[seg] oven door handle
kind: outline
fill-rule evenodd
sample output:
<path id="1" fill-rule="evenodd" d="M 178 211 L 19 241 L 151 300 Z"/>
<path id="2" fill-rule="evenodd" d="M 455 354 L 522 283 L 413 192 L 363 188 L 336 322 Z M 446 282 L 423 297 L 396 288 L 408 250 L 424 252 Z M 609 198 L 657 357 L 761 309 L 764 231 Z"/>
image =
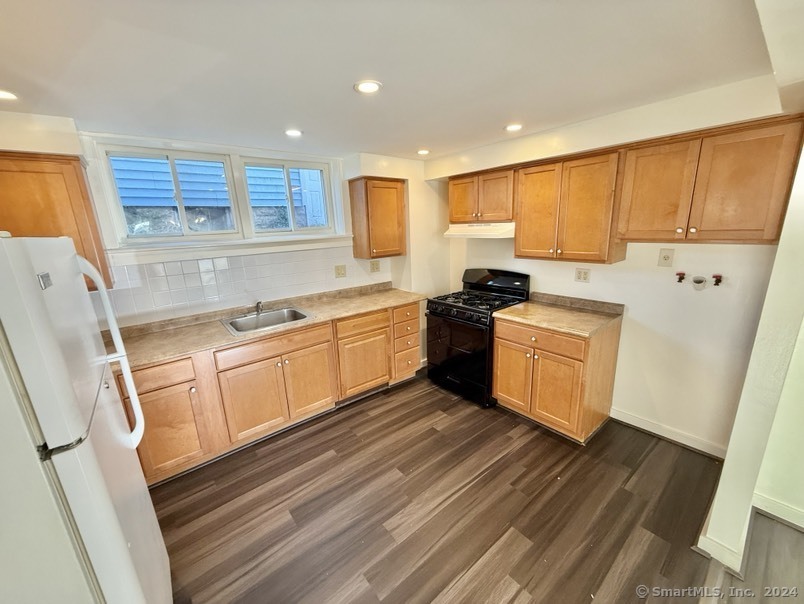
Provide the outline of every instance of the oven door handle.
<path id="1" fill-rule="evenodd" d="M 430 311 L 426 311 L 424 316 L 431 316 L 435 318 L 444 319 L 450 321 L 456 322 L 464 325 L 486 331 L 490 329 L 490 325 L 481 324 L 468 321 L 455 317 L 442 315 L 437 313 L 433 313 Z"/>

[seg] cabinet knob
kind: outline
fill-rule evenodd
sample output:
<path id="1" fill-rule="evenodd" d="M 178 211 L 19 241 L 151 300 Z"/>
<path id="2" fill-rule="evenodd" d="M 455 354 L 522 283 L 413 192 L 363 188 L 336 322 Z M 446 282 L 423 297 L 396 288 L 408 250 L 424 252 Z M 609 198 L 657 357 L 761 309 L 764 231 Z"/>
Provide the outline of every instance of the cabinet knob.
<path id="1" fill-rule="evenodd" d="M 103 388 L 105 389 L 109 389 L 110 387 L 108 381 L 104 381 L 103 384 Z"/>
<path id="2" fill-rule="evenodd" d="M 376 249 L 373 248 L 372 251 L 372 253 L 376 253 Z"/>
<path id="3" fill-rule="evenodd" d="M 285 359 L 284 362 L 285 365 L 288 365 L 289 364 L 289 360 Z"/>
<path id="4" fill-rule="evenodd" d="M 406 312 L 406 316 L 410 317 L 408 316 L 410 316 L 410 312 Z"/>
<path id="5" fill-rule="evenodd" d="M 195 393 L 197 392 L 197 388 L 193 386 L 194 387 L 190 387 L 189 392 L 191 393 Z"/>
<path id="6" fill-rule="evenodd" d="M 478 217 L 482 217 L 483 215 L 482 213 L 478 213 Z"/>
<path id="7" fill-rule="evenodd" d="M 276 365 L 276 367 L 281 367 L 282 365 L 282 363 L 281 362 L 277 362 Z"/>
<path id="8" fill-rule="evenodd" d="M 534 353 L 533 357 L 534 359 L 538 359 L 539 357 L 538 355 Z"/>
<path id="9" fill-rule="evenodd" d="M 406 327 L 407 331 L 411 331 L 411 327 L 409 326 Z"/>
<path id="10" fill-rule="evenodd" d="M 409 340 L 405 343 L 407 343 L 407 345 L 411 345 L 411 341 Z"/>
<path id="11" fill-rule="evenodd" d="M 531 336 L 530 340 L 533 342 L 537 341 L 536 340 L 536 336 Z"/>
<path id="12" fill-rule="evenodd" d="M 683 227 L 679 227 L 675 229 L 676 234 L 677 233 L 680 234 L 684 233 L 684 229 Z"/>
<path id="13" fill-rule="evenodd" d="M 531 356 L 531 353 L 526 353 L 526 358 L 531 358 L 532 354 Z"/>
<path id="14" fill-rule="evenodd" d="M 695 227 L 690 227 L 689 230 L 690 233 L 695 233 L 699 230 Z"/>
<path id="15" fill-rule="evenodd" d="M 551 248 L 547 251 L 552 254 L 553 252 L 554 254 L 554 249 L 552 248 Z"/>
<path id="16" fill-rule="evenodd" d="M 557 254 L 562 254 L 562 251 L 559 247 L 556 251 Z"/>
<path id="17" fill-rule="evenodd" d="M 407 363 L 408 365 L 412 365 L 412 361 L 410 360 L 408 360 Z"/>

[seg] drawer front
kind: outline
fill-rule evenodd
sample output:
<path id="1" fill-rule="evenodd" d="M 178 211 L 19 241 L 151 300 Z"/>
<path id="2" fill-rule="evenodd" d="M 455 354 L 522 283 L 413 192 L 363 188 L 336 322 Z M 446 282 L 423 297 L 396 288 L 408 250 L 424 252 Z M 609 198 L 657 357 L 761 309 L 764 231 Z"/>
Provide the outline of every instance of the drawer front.
<path id="1" fill-rule="evenodd" d="M 395 375 L 397 378 L 406 374 L 411 374 L 418 370 L 420 366 L 420 349 L 417 345 L 417 347 L 401 352 L 395 354 Z"/>
<path id="2" fill-rule="evenodd" d="M 388 311 L 381 311 L 339 320 L 336 323 L 336 330 L 337 338 L 340 339 L 389 327 L 390 320 Z"/>
<path id="3" fill-rule="evenodd" d="M 413 334 L 394 339 L 394 352 L 399 353 L 419 346 L 419 333 L 418 331 Z"/>
<path id="4" fill-rule="evenodd" d="M 414 303 L 403 307 L 395 308 L 393 312 L 393 319 L 394 323 L 399 323 L 420 317 L 419 316 L 419 303 Z"/>
<path id="5" fill-rule="evenodd" d="M 409 335 L 418 334 L 419 330 L 419 322 L 418 318 L 406 321 L 394 325 L 394 339 Z"/>
<path id="6" fill-rule="evenodd" d="M 325 342 L 331 341 L 331 325 L 327 323 L 309 329 L 283 333 L 270 338 L 223 350 L 219 350 L 214 353 L 217 369 L 221 371 L 249 363 L 260 361 L 302 348 Z"/>
<path id="7" fill-rule="evenodd" d="M 133 378 L 137 392 L 141 394 L 195 379 L 195 374 L 192 361 L 189 357 L 178 360 L 146 368 L 132 371 Z M 117 375 L 121 393 L 124 398 L 129 396 L 123 380 L 122 375 Z"/>
<path id="8" fill-rule="evenodd" d="M 585 340 L 539 329 L 497 320 L 494 325 L 495 331 L 495 337 L 541 350 L 579 360 L 583 360 L 585 344 Z"/>

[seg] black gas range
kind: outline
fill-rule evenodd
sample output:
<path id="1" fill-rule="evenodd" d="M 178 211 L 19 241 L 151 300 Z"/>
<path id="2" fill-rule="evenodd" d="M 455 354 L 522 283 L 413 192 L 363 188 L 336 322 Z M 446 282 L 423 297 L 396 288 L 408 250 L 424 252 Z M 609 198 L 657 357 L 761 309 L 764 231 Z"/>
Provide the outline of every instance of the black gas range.
<path id="1" fill-rule="evenodd" d="M 463 277 L 463 290 L 429 299 L 427 303 L 427 341 L 428 377 L 440 386 L 457 393 L 484 406 L 492 406 L 491 390 L 493 327 L 492 312 L 527 300 L 529 295 L 529 275 L 497 269 L 482 269 L 474 268 L 465 270 Z"/>

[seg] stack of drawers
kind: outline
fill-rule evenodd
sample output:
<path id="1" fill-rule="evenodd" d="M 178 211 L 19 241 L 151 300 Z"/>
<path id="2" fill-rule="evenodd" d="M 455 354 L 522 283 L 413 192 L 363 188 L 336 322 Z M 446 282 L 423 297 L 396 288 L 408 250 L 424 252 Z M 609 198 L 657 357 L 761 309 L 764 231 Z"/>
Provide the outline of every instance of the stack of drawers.
<path id="1" fill-rule="evenodd" d="M 420 304 L 417 302 L 412 304 L 399 307 L 393 309 L 394 359 L 394 368 L 393 383 L 412 377 L 419 368 L 421 363 L 420 342 L 419 311 Z"/>

